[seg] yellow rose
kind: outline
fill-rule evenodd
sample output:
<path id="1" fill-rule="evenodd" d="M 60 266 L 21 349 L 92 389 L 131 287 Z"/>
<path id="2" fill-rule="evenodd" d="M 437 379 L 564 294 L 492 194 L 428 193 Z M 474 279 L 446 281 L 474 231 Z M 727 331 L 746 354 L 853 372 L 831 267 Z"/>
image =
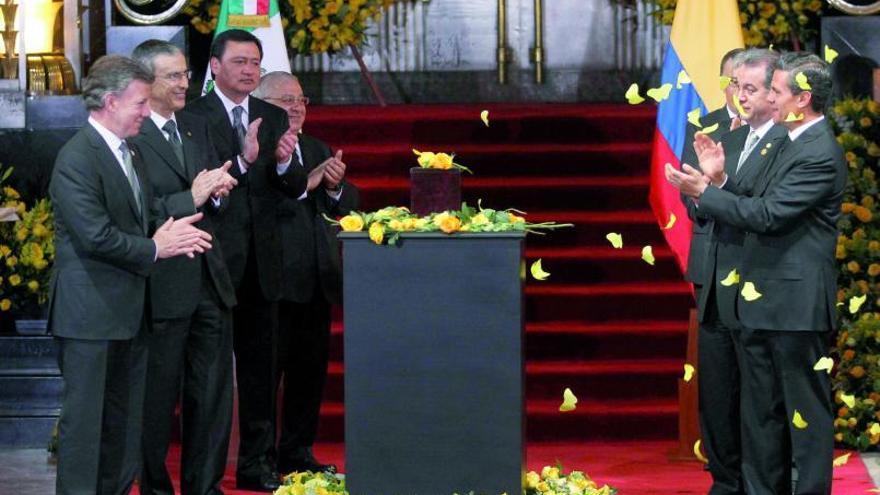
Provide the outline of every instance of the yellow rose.
<path id="1" fill-rule="evenodd" d="M 535 489 L 540 482 L 540 477 L 537 473 L 533 471 L 529 471 L 526 475 L 526 487 L 530 489 Z"/>
<path id="2" fill-rule="evenodd" d="M 340 219 L 339 223 L 343 231 L 348 232 L 358 232 L 363 230 L 364 224 L 363 220 L 360 216 L 356 215 L 348 215 Z"/>
<path id="3" fill-rule="evenodd" d="M 36 292 L 39 288 L 39 283 L 35 280 L 30 280 L 27 284 L 28 289 L 32 292 Z"/>
<path id="4" fill-rule="evenodd" d="M 3 195 L 11 199 L 19 199 L 20 195 L 17 190 L 9 186 L 4 186 L 3 189 Z"/>
<path id="5" fill-rule="evenodd" d="M 450 234 L 459 231 L 461 228 L 461 220 L 456 217 L 451 215 L 448 215 L 440 222 L 439 227 L 444 233 Z"/>
<path id="6" fill-rule="evenodd" d="M 525 218 L 521 216 L 516 215 L 512 213 L 509 213 L 509 219 L 510 223 L 523 223 L 525 222 Z"/>
<path id="7" fill-rule="evenodd" d="M 868 246 L 869 250 L 874 251 L 880 251 L 880 241 L 873 240 L 869 242 Z"/>
<path id="8" fill-rule="evenodd" d="M 541 492 L 545 492 L 549 491 L 549 486 L 546 482 L 542 481 L 538 483 L 536 487 L 537 491 Z"/>
<path id="9" fill-rule="evenodd" d="M 414 224 L 416 229 L 420 229 L 425 228 L 428 222 L 428 218 L 420 218 L 415 220 L 415 224 Z"/>
<path id="10" fill-rule="evenodd" d="M 875 205 L 873 196 L 864 196 L 861 201 L 861 205 L 867 208 L 871 208 Z"/>
<path id="11" fill-rule="evenodd" d="M 384 238 L 384 228 L 381 223 L 375 222 L 370 225 L 369 230 L 369 236 L 372 241 L 377 244 L 381 244 Z"/>
<path id="12" fill-rule="evenodd" d="M 416 229 L 418 220 L 413 218 L 406 218 L 402 223 L 403 230 L 410 231 Z"/>
<path id="13" fill-rule="evenodd" d="M 27 228 L 22 227 L 22 228 L 17 229 L 15 233 L 15 236 L 18 241 L 23 241 L 27 238 L 29 233 Z"/>
<path id="14" fill-rule="evenodd" d="M 299 485 L 294 485 L 291 490 L 292 495 L 304 495 L 306 494 L 306 490 L 304 485 L 298 484 Z"/>
<path id="15" fill-rule="evenodd" d="M 473 217 L 472 216 L 471 222 L 473 225 L 478 226 L 485 225 L 489 223 L 489 221 L 487 217 L 482 213 L 478 213 L 478 214 Z"/>
<path id="16" fill-rule="evenodd" d="M 869 276 L 875 277 L 880 274 L 880 264 L 875 263 L 871 263 L 869 266 L 867 271 Z"/>
<path id="17" fill-rule="evenodd" d="M 404 230 L 403 226 L 403 222 L 400 221 L 396 219 L 391 219 L 393 220 L 390 220 L 388 225 L 389 229 L 396 231 L 402 231 Z"/>
<path id="18" fill-rule="evenodd" d="M 317 487 L 316 490 L 316 495 L 329 495 L 329 491 L 326 488 L 322 487 Z"/>
<path id="19" fill-rule="evenodd" d="M 3 298 L 5 299 L 0 300 L 0 310 L 4 311 L 8 311 L 9 310 L 11 306 L 11 301 L 7 298 Z"/>
<path id="20" fill-rule="evenodd" d="M 559 469 L 556 467 L 545 466 L 542 470 L 541 477 L 545 479 L 559 479 Z"/>
<path id="21" fill-rule="evenodd" d="M 859 205 L 855 207 L 853 212 L 857 218 L 861 221 L 866 223 L 871 221 L 873 216 L 871 211 L 864 207 Z"/>
<path id="22" fill-rule="evenodd" d="M 3 257 L 7 256 L 12 252 L 10 247 L 6 245 L 0 245 L 0 257 Z"/>
<path id="23" fill-rule="evenodd" d="M 10 285 L 14 287 L 19 285 L 22 281 L 21 276 L 17 274 L 13 274 L 8 277 L 8 281 Z"/>
<path id="24" fill-rule="evenodd" d="M 858 273 L 861 269 L 861 268 L 858 262 L 854 261 L 850 261 L 846 266 L 848 270 L 852 273 Z"/>
<path id="25" fill-rule="evenodd" d="M 48 265 L 47 261 L 43 259 L 38 259 L 33 261 L 33 265 L 37 270 L 41 270 L 45 269 Z"/>
<path id="26" fill-rule="evenodd" d="M 435 154 L 432 152 L 419 152 L 416 150 L 412 151 L 418 156 L 417 161 L 421 168 L 430 168 L 432 163 L 435 158 Z"/>
<path id="27" fill-rule="evenodd" d="M 845 214 L 847 214 L 853 212 L 856 206 L 854 203 L 850 202 L 843 202 L 841 206 L 841 212 Z"/>
<path id="28" fill-rule="evenodd" d="M 40 238 L 44 238 L 50 235 L 50 231 L 41 223 L 38 223 L 33 226 L 33 234 Z"/>
<path id="29" fill-rule="evenodd" d="M 452 157 L 448 154 L 444 153 L 437 153 L 433 158 L 430 165 L 430 168 L 433 168 L 445 170 L 451 169 L 453 165 L 453 161 Z"/>

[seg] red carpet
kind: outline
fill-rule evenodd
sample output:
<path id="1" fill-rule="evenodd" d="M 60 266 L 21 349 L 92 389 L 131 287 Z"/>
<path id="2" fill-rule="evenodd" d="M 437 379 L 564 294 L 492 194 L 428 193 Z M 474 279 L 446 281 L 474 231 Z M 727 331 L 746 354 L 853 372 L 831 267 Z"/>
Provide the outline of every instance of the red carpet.
<path id="1" fill-rule="evenodd" d="M 530 443 L 527 452 L 527 469 L 539 471 L 542 466 L 555 464 L 559 460 L 567 470 L 583 470 L 600 484 L 609 484 L 619 489 L 620 495 L 659 495 L 682 494 L 705 495 L 710 485 L 710 477 L 699 462 L 669 462 L 666 455 L 674 446 L 672 442 L 663 441 L 623 442 L 547 443 Z M 874 487 L 865 467 L 857 453 L 853 453 L 847 465 L 834 469 L 833 495 L 848 495 L 861 494 Z M 320 444 L 315 447 L 316 456 L 324 461 L 331 461 L 344 468 L 344 447 L 340 444 Z M 234 471 L 234 460 L 230 460 L 223 484 L 224 491 L 230 495 L 242 495 L 256 493 L 235 490 Z M 175 447 L 169 457 L 169 465 L 175 475 L 179 473 L 179 449 Z"/>

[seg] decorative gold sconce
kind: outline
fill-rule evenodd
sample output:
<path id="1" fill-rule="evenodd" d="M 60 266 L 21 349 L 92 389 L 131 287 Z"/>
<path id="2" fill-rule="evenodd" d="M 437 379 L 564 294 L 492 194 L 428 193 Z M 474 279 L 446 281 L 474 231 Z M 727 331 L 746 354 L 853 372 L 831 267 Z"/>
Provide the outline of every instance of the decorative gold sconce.
<path id="1" fill-rule="evenodd" d="M 76 92 L 76 78 L 72 66 L 61 51 L 56 51 L 54 45 L 54 34 L 57 17 L 63 6 L 63 1 L 43 0 L 28 0 L 23 10 L 18 0 L 1 0 L 0 10 L 3 14 L 4 24 L 2 32 L 4 45 L 2 64 L 4 79 L 18 79 L 18 63 L 20 47 L 16 46 L 18 31 L 14 29 L 16 16 L 24 15 L 27 19 L 20 19 L 19 24 L 25 24 L 23 30 L 23 46 L 26 58 L 26 79 L 28 91 L 34 94 L 70 94 Z"/>

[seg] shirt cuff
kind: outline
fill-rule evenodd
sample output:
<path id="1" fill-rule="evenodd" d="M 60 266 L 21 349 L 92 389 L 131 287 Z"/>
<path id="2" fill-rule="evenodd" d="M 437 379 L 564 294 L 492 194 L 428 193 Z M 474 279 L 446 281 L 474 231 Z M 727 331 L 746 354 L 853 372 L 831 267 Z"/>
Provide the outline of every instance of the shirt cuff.
<path id="1" fill-rule="evenodd" d="M 159 250 L 158 245 L 154 239 L 150 239 L 153 241 L 155 250 L 154 253 L 153 262 L 155 263 L 158 259 Z"/>
<path id="2" fill-rule="evenodd" d="M 292 162 L 292 156 L 285 161 L 286 162 L 277 163 L 276 165 L 276 169 L 277 175 L 281 176 L 282 175 L 287 171 L 289 167 Z"/>
<path id="3" fill-rule="evenodd" d="M 340 186 L 337 190 L 333 191 L 327 190 L 325 187 L 325 190 L 326 194 L 336 201 L 339 201 L 341 197 L 343 190 L 343 186 L 340 185 Z"/>
<path id="4" fill-rule="evenodd" d="M 248 170 L 248 167 L 243 164 L 242 161 L 240 154 L 239 156 L 236 156 L 236 162 L 242 175 L 246 174 Z"/>

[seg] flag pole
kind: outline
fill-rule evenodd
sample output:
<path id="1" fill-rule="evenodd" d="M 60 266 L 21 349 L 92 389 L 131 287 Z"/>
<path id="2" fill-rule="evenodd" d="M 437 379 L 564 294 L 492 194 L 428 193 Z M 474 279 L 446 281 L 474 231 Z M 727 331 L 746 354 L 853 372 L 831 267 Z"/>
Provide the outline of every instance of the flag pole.
<path id="1" fill-rule="evenodd" d="M 351 50 L 359 66 L 362 75 L 366 81 L 378 103 L 380 107 L 385 107 L 386 105 L 385 99 L 371 75 L 356 45 L 350 43 Z"/>

